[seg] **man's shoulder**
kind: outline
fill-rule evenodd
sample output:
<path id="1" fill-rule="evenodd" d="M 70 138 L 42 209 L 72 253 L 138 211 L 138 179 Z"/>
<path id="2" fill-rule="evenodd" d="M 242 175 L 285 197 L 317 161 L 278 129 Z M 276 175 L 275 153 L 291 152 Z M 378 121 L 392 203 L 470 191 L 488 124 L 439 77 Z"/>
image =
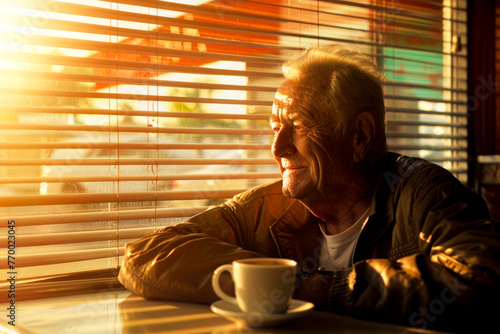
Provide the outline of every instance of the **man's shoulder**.
<path id="1" fill-rule="evenodd" d="M 460 181 L 453 176 L 448 170 L 434 163 L 421 158 L 411 157 L 395 153 L 389 152 L 382 170 L 382 175 L 383 181 L 387 182 L 393 192 L 396 187 L 404 187 L 411 184 L 420 189 L 426 186 L 432 186 L 433 184 L 446 183 L 451 183 L 459 185 L 462 185 Z"/>

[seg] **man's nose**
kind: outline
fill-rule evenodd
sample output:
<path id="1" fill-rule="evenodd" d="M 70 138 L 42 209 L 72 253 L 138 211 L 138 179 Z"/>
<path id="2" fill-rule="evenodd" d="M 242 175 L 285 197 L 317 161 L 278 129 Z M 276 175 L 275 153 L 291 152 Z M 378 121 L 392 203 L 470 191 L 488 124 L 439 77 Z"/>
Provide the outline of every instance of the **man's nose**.
<path id="1" fill-rule="evenodd" d="M 294 140 L 292 131 L 288 129 L 281 129 L 275 136 L 272 147 L 272 154 L 276 157 L 283 157 L 295 153 L 296 149 L 294 145 Z"/>

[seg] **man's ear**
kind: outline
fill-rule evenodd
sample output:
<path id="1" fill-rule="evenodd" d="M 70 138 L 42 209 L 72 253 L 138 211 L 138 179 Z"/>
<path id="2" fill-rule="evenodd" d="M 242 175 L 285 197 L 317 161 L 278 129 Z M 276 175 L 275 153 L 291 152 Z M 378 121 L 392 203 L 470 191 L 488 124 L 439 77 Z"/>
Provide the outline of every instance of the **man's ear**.
<path id="1" fill-rule="evenodd" d="M 358 163 L 364 160 L 374 140 L 376 131 L 374 117 L 368 112 L 364 112 L 358 116 L 354 124 L 353 149 L 353 160 Z"/>

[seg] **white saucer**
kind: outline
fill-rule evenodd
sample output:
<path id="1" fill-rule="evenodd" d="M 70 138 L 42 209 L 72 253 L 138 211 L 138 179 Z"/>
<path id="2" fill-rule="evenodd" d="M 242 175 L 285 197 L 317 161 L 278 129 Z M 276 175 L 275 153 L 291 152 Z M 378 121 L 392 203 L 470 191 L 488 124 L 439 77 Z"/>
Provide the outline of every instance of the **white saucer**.
<path id="1" fill-rule="evenodd" d="M 220 300 L 215 302 L 211 306 L 211 310 L 214 312 L 231 320 L 252 327 L 272 327 L 280 325 L 292 319 L 302 316 L 314 308 L 314 304 L 299 300 L 292 300 L 291 305 L 285 314 L 274 314 L 268 315 L 256 313 L 243 313 L 238 306 L 225 300 Z"/>

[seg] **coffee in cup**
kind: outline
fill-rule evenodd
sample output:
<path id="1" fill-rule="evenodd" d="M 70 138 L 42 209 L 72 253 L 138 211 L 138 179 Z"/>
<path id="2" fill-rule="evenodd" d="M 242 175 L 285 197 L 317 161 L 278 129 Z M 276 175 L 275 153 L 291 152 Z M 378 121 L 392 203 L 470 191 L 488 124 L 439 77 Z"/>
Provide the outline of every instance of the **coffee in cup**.
<path id="1" fill-rule="evenodd" d="M 221 299 L 237 305 L 244 313 L 252 313 L 256 312 L 264 315 L 281 314 L 286 312 L 291 302 L 295 286 L 297 263 L 293 260 L 277 258 L 253 258 L 249 259 L 243 259 L 234 261 L 230 264 L 223 265 L 217 268 L 212 277 L 212 284 L 215 292 Z M 236 297 L 228 296 L 220 287 L 219 281 L 221 274 L 226 271 L 230 273 L 234 282 L 235 292 Z"/>

